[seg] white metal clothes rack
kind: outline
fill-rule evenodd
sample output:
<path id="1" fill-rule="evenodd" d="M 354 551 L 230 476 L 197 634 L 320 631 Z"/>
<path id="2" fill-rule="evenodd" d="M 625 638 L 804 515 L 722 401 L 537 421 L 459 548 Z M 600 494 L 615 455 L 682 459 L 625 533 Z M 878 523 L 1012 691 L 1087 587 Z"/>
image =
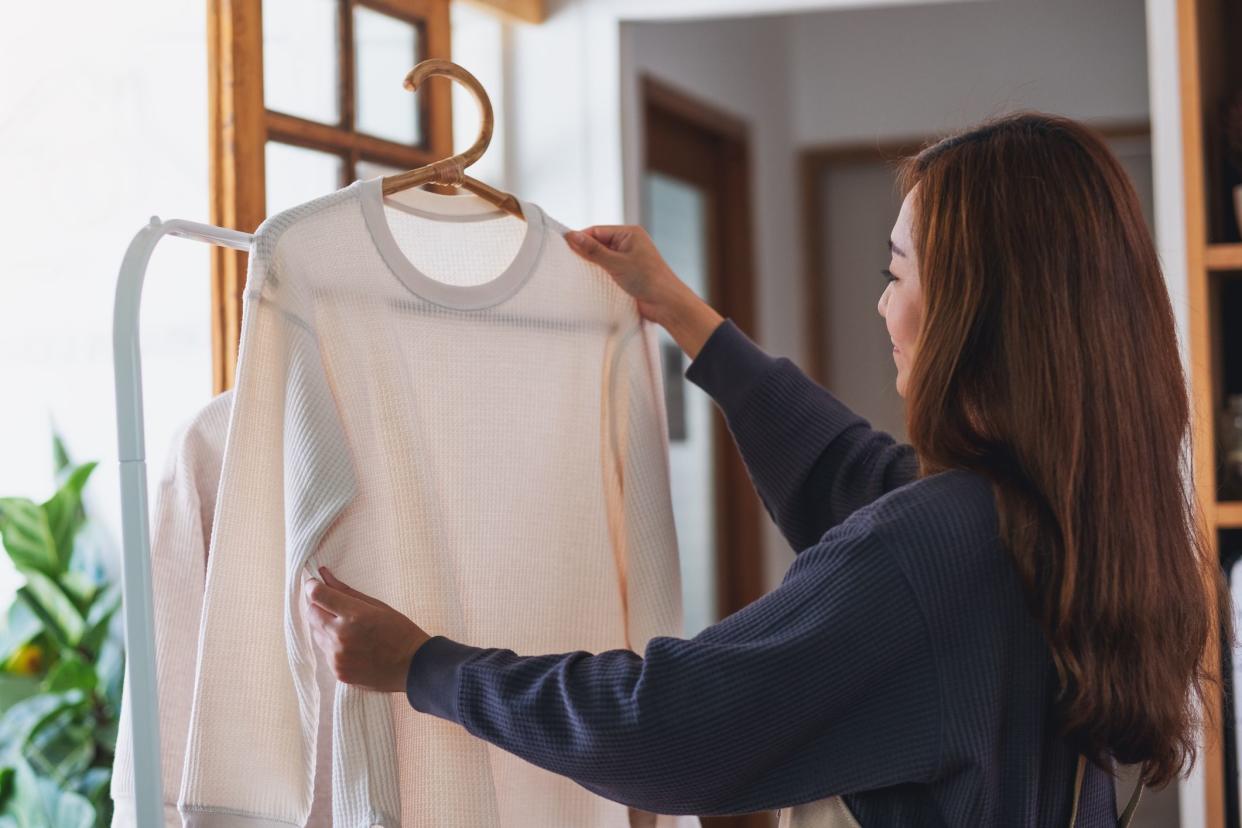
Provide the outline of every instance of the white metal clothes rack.
<path id="1" fill-rule="evenodd" d="M 253 234 L 186 220 L 162 221 L 156 215 L 137 233 L 126 250 L 120 269 L 114 303 L 113 335 L 116 415 L 121 496 L 123 546 L 122 579 L 128 690 L 131 712 L 135 801 L 138 828 L 161 828 L 164 820 L 153 609 L 139 325 L 141 293 L 151 253 L 163 236 L 170 235 L 247 251 L 251 249 Z"/>

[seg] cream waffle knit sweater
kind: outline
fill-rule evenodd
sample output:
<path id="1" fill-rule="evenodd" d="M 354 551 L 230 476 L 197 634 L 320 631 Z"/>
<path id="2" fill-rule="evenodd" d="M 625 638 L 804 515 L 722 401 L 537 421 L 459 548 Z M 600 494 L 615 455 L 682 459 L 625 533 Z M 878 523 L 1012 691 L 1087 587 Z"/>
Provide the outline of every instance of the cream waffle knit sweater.
<path id="1" fill-rule="evenodd" d="M 318 659 L 303 614 L 301 583 L 320 565 L 413 618 L 432 634 L 530 653 L 643 648 L 650 637 L 681 632 L 679 573 L 668 483 L 667 438 L 654 331 L 606 273 L 575 256 L 562 239 L 563 227 L 523 200 L 524 223 L 478 199 L 409 191 L 384 199 L 376 177 L 270 217 L 257 230 L 245 292 L 240 354 L 206 574 L 193 698 L 178 806 L 187 827 L 306 825 L 317 794 L 330 785 L 332 824 L 338 828 L 417 826 L 629 826 L 629 810 L 472 738 L 462 728 L 412 710 L 402 693 L 382 694 L 332 682 L 330 701 L 321 688 Z M 315 771 L 323 751 L 330 751 L 330 780 Z M 331 744 L 320 736 L 322 715 L 330 715 Z"/>

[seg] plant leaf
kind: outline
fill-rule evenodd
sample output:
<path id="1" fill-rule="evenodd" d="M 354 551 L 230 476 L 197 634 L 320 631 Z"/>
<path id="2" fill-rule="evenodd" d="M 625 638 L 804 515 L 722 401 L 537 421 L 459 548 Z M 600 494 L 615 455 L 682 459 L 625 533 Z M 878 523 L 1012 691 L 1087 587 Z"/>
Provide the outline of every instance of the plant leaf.
<path id="1" fill-rule="evenodd" d="M 86 573 L 81 571 L 67 570 L 57 579 L 63 590 L 81 612 L 87 612 L 98 588 L 97 584 Z"/>
<path id="2" fill-rule="evenodd" d="M 13 758 L 12 796 L 5 803 L 3 816 L 10 818 L 21 828 L 54 828 L 45 811 L 39 780 L 33 770 L 20 755 Z"/>
<path id="3" fill-rule="evenodd" d="M 63 657 L 61 661 L 50 671 L 44 682 L 45 690 L 49 692 L 58 693 L 73 689 L 78 689 L 88 692 L 93 691 L 97 685 L 98 679 L 94 667 L 76 655 L 70 654 Z"/>
<path id="4" fill-rule="evenodd" d="M 79 644 L 91 653 L 97 655 L 110 631 L 111 620 L 121 604 L 121 589 L 116 585 L 109 585 L 99 593 L 90 607 L 86 620 L 86 629 Z"/>
<path id="5" fill-rule="evenodd" d="M 56 554 L 57 572 L 48 574 L 58 575 L 66 570 L 72 555 L 74 537 L 86 518 L 82 506 L 82 491 L 97 463 L 92 461 L 75 468 L 64 483 L 50 499 L 43 504 L 50 529 Z"/>
<path id="6" fill-rule="evenodd" d="M 85 797 L 98 809 L 110 798 L 110 784 L 112 773 L 111 767 L 92 767 L 87 769 L 75 783 L 74 791 Z"/>
<path id="7" fill-rule="evenodd" d="M 0 664 L 7 662 L 16 650 L 28 643 L 44 630 L 42 622 L 23 601 L 13 601 L 9 607 L 4 629 L 0 633 Z"/>
<path id="8" fill-rule="evenodd" d="M 11 761 L 20 754 L 21 749 L 33 731 L 43 722 L 67 708 L 86 705 L 86 696 L 80 691 L 75 690 L 62 693 L 45 693 L 30 697 L 15 704 L 0 717 L 0 749 L 5 753 L 5 761 Z"/>
<path id="9" fill-rule="evenodd" d="M 53 459 L 54 471 L 59 473 L 72 464 L 66 447 L 59 431 L 53 429 Z"/>
<path id="10" fill-rule="evenodd" d="M 90 766 L 95 754 L 95 744 L 89 710 L 79 706 L 71 706 L 63 709 L 40 723 L 30 735 L 24 748 L 24 752 L 32 767 L 41 775 L 54 781 L 58 787 L 66 787 Z"/>
<path id="11" fill-rule="evenodd" d="M 111 709 L 119 712 L 121 704 L 125 667 L 125 653 L 120 619 L 114 616 L 112 625 L 100 648 L 94 663 L 100 686 L 104 697 Z"/>
<path id="12" fill-rule="evenodd" d="M 0 714 L 9 709 L 18 702 L 31 697 L 41 692 L 41 682 L 36 678 L 18 675 L 6 674 L 0 674 Z"/>
<path id="13" fill-rule="evenodd" d="M 89 800 L 75 792 L 61 790 L 49 780 L 44 782 L 45 800 L 48 804 L 49 817 L 52 825 L 62 828 L 94 828 L 96 817 L 96 810 Z"/>
<path id="14" fill-rule="evenodd" d="M 40 572 L 27 570 L 25 574 L 28 582 L 18 590 L 18 596 L 27 602 L 31 609 L 44 623 L 45 627 L 61 647 L 77 647 L 86 629 L 85 621 L 77 607 L 56 582 Z"/>
<path id="15" fill-rule="evenodd" d="M 59 560 L 47 514 L 39 505 L 26 498 L 0 498 L 0 537 L 10 558 L 19 569 L 39 571 L 54 576 L 59 568 Z"/>

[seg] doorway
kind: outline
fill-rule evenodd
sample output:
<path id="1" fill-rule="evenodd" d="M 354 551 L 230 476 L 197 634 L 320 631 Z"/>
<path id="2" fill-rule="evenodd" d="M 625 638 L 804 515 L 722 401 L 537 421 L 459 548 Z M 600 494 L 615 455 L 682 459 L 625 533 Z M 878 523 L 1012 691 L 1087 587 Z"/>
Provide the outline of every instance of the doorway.
<path id="1" fill-rule="evenodd" d="M 641 86 L 645 158 L 642 169 L 642 223 L 675 273 L 721 314 L 752 335 L 754 319 L 749 144 L 747 123 L 647 76 Z M 660 344 L 669 422 L 671 487 L 681 563 L 687 638 L 763 595 L 760 504 L 722 417 L 706 394 L 685 379 L 686 357 L 665 330 L 660 330 Z M 770 814 L 702 819 L 711 828 L 757 828 L 775 823 Z"/>

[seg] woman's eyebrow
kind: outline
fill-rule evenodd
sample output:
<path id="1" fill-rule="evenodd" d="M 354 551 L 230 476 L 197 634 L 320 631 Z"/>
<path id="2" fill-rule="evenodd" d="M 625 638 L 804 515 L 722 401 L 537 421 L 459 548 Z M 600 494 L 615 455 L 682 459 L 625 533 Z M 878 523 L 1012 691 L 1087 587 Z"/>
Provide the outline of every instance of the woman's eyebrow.
<path id="1" fill-rule="evenodd" d="M 906 258 L 906 253 L 899 247 L 890 239 L 889 244 L 890 251 L 896 255 L 901 257 Z"/>

